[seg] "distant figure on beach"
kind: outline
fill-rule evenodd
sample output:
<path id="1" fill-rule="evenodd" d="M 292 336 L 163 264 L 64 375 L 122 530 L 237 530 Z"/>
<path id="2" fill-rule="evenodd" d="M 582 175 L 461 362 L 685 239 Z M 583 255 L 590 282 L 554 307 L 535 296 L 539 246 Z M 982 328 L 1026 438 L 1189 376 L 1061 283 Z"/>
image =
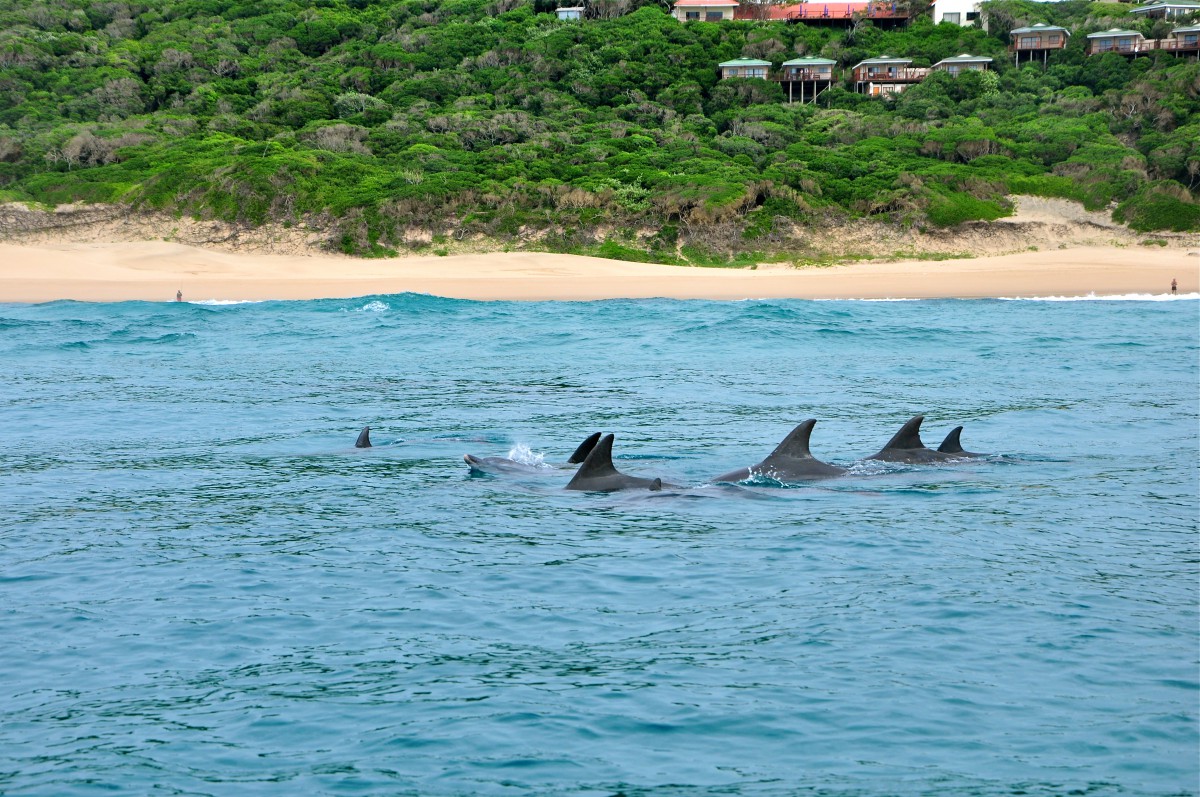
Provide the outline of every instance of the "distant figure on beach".
<path id="1" fill-rule="evenodd" d="M 181 290 L 177 290 L 176 299 L 174 299 L 178 302 L 182 302 L 182 292 Z"/>
<path id="2" fill-rule="evenodd" d="M 1177 283 L 1176 279 L 1172 279 L 1171 286 L 1171 294 L 1177 294 Z"/>

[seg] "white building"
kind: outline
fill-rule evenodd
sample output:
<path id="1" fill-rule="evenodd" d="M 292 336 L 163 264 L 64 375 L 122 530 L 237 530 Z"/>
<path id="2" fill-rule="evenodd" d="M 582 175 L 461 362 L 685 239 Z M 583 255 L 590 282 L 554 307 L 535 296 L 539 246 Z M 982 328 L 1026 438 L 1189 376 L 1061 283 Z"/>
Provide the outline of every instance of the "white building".
<path id="1" fill-rule="evenodd" d="M 980 0 L 932 0 L 931 5 L 932 20 L 936 23 L 946 22 L 966 26 L 977 24 L 981 16 L 981 5 Z"/>
<path id="2" fill-rule="evenodd" d="M 574 7 L 562 7 L 555 10 L 559 20 L 577 20 L 581 19 L 584 11 L 584 6 L 578 6 Z"/>
<path id="3" fill-rule="evenodd" d="M 707 21 L 712 22 L 734 19 L 734 12 L 739 6 L 738 0 L 676 0 L 673 6 L 672 15 L 680 21 Z"/>
<path id="4" fill-rule="evenodd" d="M 1193 2 L 1185 0 L 1158 0 L 1154 2 L 1150 2 L 1131 8 L 1128 13 L 1142 15 L 1149 18 L 1174 19 L 1200 15 L 1200 2 Z"/>

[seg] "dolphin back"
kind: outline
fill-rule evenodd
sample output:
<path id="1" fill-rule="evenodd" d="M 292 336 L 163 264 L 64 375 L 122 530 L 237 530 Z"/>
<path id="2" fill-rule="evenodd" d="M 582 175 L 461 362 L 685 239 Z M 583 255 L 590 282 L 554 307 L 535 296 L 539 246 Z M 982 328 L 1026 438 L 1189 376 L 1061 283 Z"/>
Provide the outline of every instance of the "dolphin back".
<path id="1" fill-rule="evenodd" d="M 882 461 L 915 464 L 939 462 L 953 459 L 960 455 L 949 454 L 943 451 L 935 451 L 926 447 L 920 437 L 920 426 L 924 419 L 923 415 L 917 415 L 904 424 L 900 429 L 879 452 L 866 459 Z"/>
<path id="2" fill-rule="evenodd" d="M 354 445 L 357 448 L 366 448 L 373 447 L 370 438 L 370 426 L 365 426 L 360 433 Z"/>
<path id="3" fill-rule="evenodd" d="M 883 448 L 880 452 L 896 449 L 921 449 L 925 448 L 920 436 L 920 427 L 924 419 L 923 415 L 917 415 L 905 423 Z"/>
<path id="4" fill-rule="evenodd" d="M 568 464 L 580 464 L 586 459 L 588 454 L 594 449 L 601 437 L 601 433 L 597 432 L 591 435 L 581 443 L 567 461 Z"/>
<path id="5" fill-rule="evenodd" d="M 656 491 L 663 489 L 664 483 L 659 478 L 651 479 L 631 476 L 618 472 L 612 461 L 613 433 L 602 437 L 587 455 L 583 462 L 565 489 L 598 492 L 607 492 L 624 489 L 641 488 Z"/>
<path id="6" fill-rule="evenodd" d="M 961 444 L 960 437 L 963 427 L 958 425 L 948 434 L 937 450 L 941 453 L 960 458 L 969 457 L 981 457 L 986 455 L 964 450 Z"/>
<path id="7" fill-rule="evenodd" d="M 810 439 L 816 420 L 807 419 L 793 429 L 763 462 L 764 466 L 777 458 L 791 458 L 798 459 L 813 458 L 810 449 Z"/>
<path id="8" fill-rule="evenodd" d="M 957 426 L 948 434 L 937 450 L 943 453 L 954 454 L 964 453 L 960 440 L 960 436 L 963 429 L 963 426 Z"/>
<path id="9" fill-rule="evenodd" d="M 716 478 L 715 482 L 740 482 L 758 475 L 784 482 L 804 481 L 841 475 L 847 472 L 844 468 L 828 464 L 813 457 L 810 450 L 810 439 L 816 420 L 808 418 L 792 430 L 767 458 L 755 466 L 730 472 Z"/>
<path id="10" fill-rule="evenodd" d="M 607 479 L 619 475 L 612 461 L 612 448 L 614 440 L 614 434 L 609 434 L 603 436 L 586 456 L 582 464 L 566 487 L 566 489 L 586 490 L 591 489 L 586 483 Z"/>

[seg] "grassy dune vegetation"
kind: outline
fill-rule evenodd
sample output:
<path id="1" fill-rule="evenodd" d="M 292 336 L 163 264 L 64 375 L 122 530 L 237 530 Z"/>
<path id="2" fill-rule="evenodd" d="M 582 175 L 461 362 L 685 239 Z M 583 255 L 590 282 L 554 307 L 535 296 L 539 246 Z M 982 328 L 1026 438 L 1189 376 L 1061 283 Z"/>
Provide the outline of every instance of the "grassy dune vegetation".
<path id="1" fill-rule="evenodd" d="M 1161 36 L 1172 26 L 1130 16 L 1126 6 L 1073 0 L 1057 3 L 996 0 L 988 5 L 992 32 L 917 19 L 909 27 L 884 31 L 862 21 L 849 30 L 765 22 L 678 23 L 656 2 L 597 0 L 598 19 L 561 23 L 545 0 L 0 0 L 0 201 L 115 203 L 255 225 L 270 221 L 326 229 L 332 245 L 350 253 L 382 255 L 481 234 L 498 243 L 665 262 L 723 263 L 783 250 L 807 227 L 867 218 L 927 229 L 1004 216 L 1010 192 L 1072 198 L 1143 230 L 1200 230 L 1200 65 L 1163 53 L 1136 58 L 1084 55 L 1087 32 L 1121 26 Z M 744 55 L 780 63 L 801 54 L 835 58 L 844 67 L 883 53 L 912 57 L 918 67 L 961 53 L 993 56 L 994 72 L 933 76 L 895 98 L 867 98 L 838 85 L 813 104 L 788 104 L 778 84 L 761 80 L 718 80 L 716 63 Z M 1040 20 L 1071 28 L 1070 46 L 1042 64 L 1015 66 L 1006 50 L 1011 28 Z"/>

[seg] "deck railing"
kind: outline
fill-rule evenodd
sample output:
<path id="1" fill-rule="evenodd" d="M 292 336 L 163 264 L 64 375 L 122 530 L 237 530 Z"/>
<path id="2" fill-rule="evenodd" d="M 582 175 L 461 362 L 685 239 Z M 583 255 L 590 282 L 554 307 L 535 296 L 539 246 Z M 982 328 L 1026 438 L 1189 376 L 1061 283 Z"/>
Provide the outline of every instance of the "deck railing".
<path id="1" fill-rule="evenodd" d="M 772 80 L 784 82 L 791 81 L 832 81 L 834 78 L 831 70 L 797 69 L 786 69 L 779 72 L 773 73 L 771 77 Z"/>
<path id="2" fill-rule="evenodd" d="M 1056 41 L 1045 40 L 1025 41 L 1019 40 L 1008 47 L 1010 52 L 1021 52 L 1062 49 L 1066 47 L 1067 42 L 1064 36 Z"/>
<path id="3" fill-rule="evenodd" d="M 1134 54 L 1154 49 L 1149 41 L 1136 42 L 1125 44 L 1114 42 L 1097 42 L 1089 42 L 1088 53 L 1090 55 L 1107 53 L 1130 54 Z"/>
<path id="4" fill-rule="evenodd" d="M 1167 39 L 1155 40 L 1155 49 L 1173 52 L 1193 53 L 1200 54 L 1200 38 L 1195 38 L 1182 40 L 1173 38 Z"/>
<path id="5" fill-rule="evenodd" d="M 859 16 L 869 19 L 905 19 L 911 16 L 909 12 L 892 3 L 873 3 L 863 10 L 851 10 L 844 7 L 844 3 L 836 3 L 840 7 L 830 8 L 819 2 L 809 2 L 786 9 L 781 18 L 789 21 L 849 19 Z"/>
<path id="6" fill-rule="evenodd" d="M 896 83 L 919 82 L 927 77 L 930 70 L 926 68 L 901 67 L 892 69 L 873 67 L 863 67 L 853 71 L 853 81 L 858 82 L 875 82 Z"/>

